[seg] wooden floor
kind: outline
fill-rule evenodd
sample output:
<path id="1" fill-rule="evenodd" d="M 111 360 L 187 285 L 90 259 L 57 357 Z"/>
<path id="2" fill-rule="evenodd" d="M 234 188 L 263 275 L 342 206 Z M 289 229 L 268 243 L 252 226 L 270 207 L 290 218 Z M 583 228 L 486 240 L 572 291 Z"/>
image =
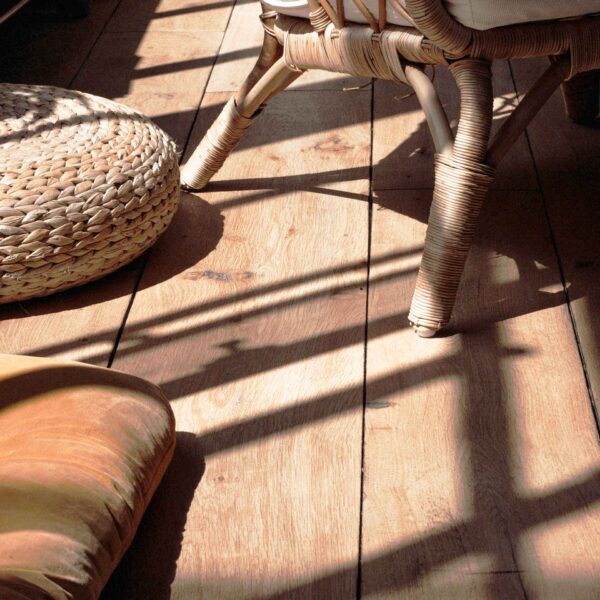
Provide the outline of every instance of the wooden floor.
<path id="1" fill-rule="evenodd" d="M 499 170 L 467 268 L 450 333 L 435 340 L 418 339 L 408 327 L 407 314 L 422 249 L 433 180 L 432 148 L 418 104 L 401 86 L 315 72 L 305 75 L 272 102 L 206 192 L 185 195 L 172 227 L 145 257 L 97 283 L 56 296 L 0 308 L 0 351 L 70 358 L 135 373 L 161 385 L 177 414 L 178 446 L 173 464 L 145 517 L 133 545 L 105 592 L 104 599 L 334 599 L 373 598 L 592 599 L 600 596 L 600 451 L 592 404 L 600 395 L 600 131 L 568 124 L 556 94 Z M 257 1 L 236 0 L 94 0 L 91 18 L 71 23 L 17 17 L 0 28 L 0 80 L 64 85 L 120 100 L 149 114 L 189 153 L 251 66 L 262 38 Z M 496 125 L 505 119 L 546 63 L 539 61 L 495 64 Z M 458 109 L 457 94 L 446 73 L 439 71 L 435 81 L 452 116 Z"/>

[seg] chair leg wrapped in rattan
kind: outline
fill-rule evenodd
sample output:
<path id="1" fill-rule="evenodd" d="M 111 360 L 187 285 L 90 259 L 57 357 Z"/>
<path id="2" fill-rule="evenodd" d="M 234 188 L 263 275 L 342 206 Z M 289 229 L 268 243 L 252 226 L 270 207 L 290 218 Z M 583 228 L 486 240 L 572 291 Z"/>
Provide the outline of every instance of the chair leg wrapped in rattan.
<path id="1" fill-rule="evenodd" d="M 260 54 L 254 67 L 234 97 L 230 99 L 193 154 L 183 167 L 181 174 L 182 185 L 185 189 L 198 191 L 203 188 L 220 168 L 231 152 L 237 145 L 248 128 L 267 102 L 301 75 L 301 71 L 290 69 L 282 59 L 282 49 L 275 37 L 273 30 L 276 12 L 268 11 L 263 7 L 262 20 L 264 31 L 264 39 Z"/>
<path id="2" fill-rule="evenodd" d="M 481 206 L 493 177 L 494 170 L 484 163 L 490 134 L 493 110 L 493 96 L 489 62 L 467 59 L 450 64 L 450 69 L 461 93 L 461 110 L 452 156 L 436 155 L 435 184 L 423 256 L 409 315 L 409 319 L 420 336 L 429 337 L 449 322 L 462 273 L 473 238 Z"/>
<path id="3" fill-rule="evenodd" d="M 573 122 L 583 124 L 590 124 L 598 115 L 600 107 L 600 71 L 596 70 L 578 74 L 573 78 L 563 83 L 562 86 L 563 97 L 567 114 Z"/>
<path id="4" fill-rule="evenodd" d="M 264 44 L 257 64 L 235 97 L 231 99 L 183 169 L 182 184 L 191 189 L 201 189 L 223 163 L 265 103 L 306 70 L 319 69 L 401 82 L 412 86 L 425 114 L 435 146 L 435 184 L 422 261 L 408 319 L 421 337 L 430 337 L 449 323 L 468 253 L 474 237 L 480 209 L 493 178 L 496 167 L 549 97 L 562 85 L 568 115 L 576 122 L 587 123 L 597 116 L 600 70 L 600 14 L 572 19 L 519 24 L 482 30 L 469 28 L 453 18 L 442 0 L 388 0 L 409 26 L 397 26 L 387 23 L 387 0 L 377 0 L 378 15 L 372 14 L 363 0 L 352 0 L 365 24 L 346 23 L 344 0 L 337 0 L 335 10 L 328 0 L 307 0 L 309 13 L 305 19 L 274 12 L 263 4 Z M 522 99 L 490 143 L 493 103 L 491 63 L 494 59 L 550 56 L 551 65 Z M 454 135 L 434 86 L 425 73 L 425 66 L 446 66 L 453 75 L 460 93 L 461 107 L 457 129 Z"/>

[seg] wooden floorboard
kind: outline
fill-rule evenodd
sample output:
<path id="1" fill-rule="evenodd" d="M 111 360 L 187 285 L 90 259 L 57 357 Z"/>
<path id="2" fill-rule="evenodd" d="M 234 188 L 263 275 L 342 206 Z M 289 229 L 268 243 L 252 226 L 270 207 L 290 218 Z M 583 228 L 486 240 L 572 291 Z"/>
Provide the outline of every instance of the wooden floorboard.
<path id="1" fill-rule="evenodd" d="M 590 127 L 575 125 L 568 120 L 564 111 L 561 95 L 558 91 L 528 128 L 529 138 L 536 164 L 548 213 L 568 290 L 571 308 L 588 375 L 592 394 L 597 404 L 600 400 L 600 235 L 598 229 L 600 221 L 600 137 L 598 133 L 600 120 Z M 520 94 L 526 92 L 546 65 L 544 60 L 534 62 L 513 61 L 513 69 Z"/>
<path id="2" fill-rule="evenodd" d="M 177 32 L 194 34 L 198 37 L 199 32 L 222 32 L 226 29 L 235 0 L 121 0 L 117 10 L 107 26 L 106 32 L 130 32 L 135 31 L 143 33 L 153 32 Z M 176 46 L 180 50 L 185 50 L 186 41 L 184 37 Z M 237 0 L 243 2 L 249 0 Z"/>
<path id="3" fill-rule="evenodd" d="M 44 2 L 37 2 L 33 11 L 28 7 L 3 24 L 0 34 L 0 80 L 5 82 L 42 84 L 68 87 L 74 79 L 120 1 L 121 0 L 94 0 L 94 6 L 88 18 L 68 21 L 52 16 L 50 7 L 44 16 Z"/>
<path id="4" fill-rule="evenodd" d="M 135 31 L 104 32 L 73 84 L 77 89 L 125 103 L 149 116 L 175 139 L 181 149 L 185 143 L 190 131 L 223 34 L 217 31 L 203 32 L 202 36 L 190 32 L 170 31 L 153 31 L 145 34 Z M 103 76 L 110 71 L 111 77 Z"/>
<path id="5" fill-rule="evenodd" d="M 557 94 L 500 167 L 468 264 L 450 332 L 434 340 L 419 340 L 408 327 L 407 314 L 422 250 L 433 181 L 433 149 L 416 101 L 403 86 L 314 71 L 301 77 L 266 109 L 211 185 L 200 194 L 184 194 L 173 224 L 148 255 L 97 283 L 44 299 L 0 307 L 0 351 L 73 358 L 105 366 L 127 310 L 133 300 L 113 366 L 159 383 L 170 399 L 177 418 L 178 450 L 132 545 L 103 595 L 103 600 L 206 599 L 490 598 L 596 599 L 600 588 L 600 457 L 589 393 L 600 398 L 600 292 L 598 272 L 598 131 L 574 126 L 565 121 Z M 189 154 L 252 65 L 262 40 L 257 3 L 249 0 L 94 0 L 90 19 L 65 23 L 15 18 L 1 28 L 1 79 L 69 86 L 123 101 L 153 117 Z M 544 61 L 494 65 L 495 129 L 516 104 L 514 82 L 521 94 L 545 65 Z M 449 75 L 440 69 L 434 79 L 452 119 L 456 118 L 458 95 Z M 559 263 L 566 280 L 570 305 L 566 304 Z"/>
<path id="6" fill-rule="evenodd" d="M 171 590 L 171 598 L 347 598 L 355 596 L 358 549 L 367 252 L 370 92 L 288 91 L 273 101 L 206 192 L 186 198 L 190 216 L 171 228 L 152 253 L 113 366 L 147 377 L 163 386 L 176 413 L 179 445 L 172 472 L 159 491 L 124 566 L 123 598 L 147 598 L 150 590 Z M 229 93 L 206 94 L 197 126 L 202 134 Z M 174 261 L 179 273 L 155 287 L 148 279 L 171 269 Z M 311 114 L 308 124 L 290 122 L 290 114 Z M 353 176 L 332 178 L 330 174 L 343 165 Z M 152 544 L 155 539 L 172 541 L 162 551 Z M 346 103 L 343 113 L 336 108 L 342 94 Z M 206 222 L 190 217 L 198 212 L 206 214 Z M 295 128 L 295 137 L 285 140 L 285 131 Z M 323 583 L 323 573 L 336 573 Z"/>
<path id="7" fill-rule="evenodd" d="M 593 598 L 597 592 L 600 555 L 593 541 L 600 534 L 598 446 L 585 384 L 540 194 L 532 191 L 494 191 L 488 200 L 459 294 L 450 334 L 435 340 L 420 340 L 408 329 L 406 319 L 425 231 L 430 191 L 384 189 L 375 193 L 370 277 L 362 553 L 362 596 L 370 598 Z M 393 263 L 377 265 L 378 256 L 398 256 Z M 374 156 L 380 156 L 380 137 L 374 136 Z M 394 130 L 393 117 L 386 116 L 388 130 Z M 384 160 L 383 188 L 389 172 Z M 374 164 L 374 178 L 377 182 L 379 165 Z M 526 173 L 526 181 L 532 182 L 534 173 Z M 375 104 L 375 124 L 380 115 Z"/>

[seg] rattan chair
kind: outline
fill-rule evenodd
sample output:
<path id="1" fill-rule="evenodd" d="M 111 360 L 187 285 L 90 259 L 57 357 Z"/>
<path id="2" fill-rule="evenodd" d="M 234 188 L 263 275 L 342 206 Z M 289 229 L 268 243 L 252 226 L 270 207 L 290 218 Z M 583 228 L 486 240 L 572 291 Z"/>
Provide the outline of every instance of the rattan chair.
<path id="1" fill-rule="evenodd" d="M 560 84 L 570 118 L 583 123 L 594 119 L 598 112 L 598 88 L 600 69 L 600 15 L 600 0 L 570 2 L 497 0 L 464 0 L 445 3 L 440 0 L 356 0 L 338 0 L 335 9 L 325 0 L 308 0 L 307 19 L 283 14 L 286 0 L 271 0 L 270 5 L 263 4 L 264 43 L 257 63 L 235 96 L 228 102 L 182 171 L 182 185 L 191 190 L 201 189 L 217 171 L 267 101 L 309 68 L 398 81 L 412 86 L 426 116 L 436 149 L 434 190 L 424 250 L 408 320 L 420 336 L 430 337 L 449 322 L 468 251 L 472 242 L 482 202 L 493 179 L 496 166 Z M 493 107 L 491 64 L 492 60 L 550 56 L 550 64 L 490 142 Z M 497 7 L 503 3 L 509 16 L 511 7 L 531 7 L 537 20 L 479 30 L 461 23 L 449 11 L 453 5 L 467 2 Z M 425 71 L 426 65 L 444 65 L 451 71 L 460 93 L 461 107 L 456 133 L 451 130 L 437 93 Z M 392 13 L 403 22 L 406 26 L 390 25 L 388 17 Z M 364 24 L 349 22 L 350 9 Z M 543 13 L 550 4 L 559 10 L 559 20 L 555 12 Z"/>

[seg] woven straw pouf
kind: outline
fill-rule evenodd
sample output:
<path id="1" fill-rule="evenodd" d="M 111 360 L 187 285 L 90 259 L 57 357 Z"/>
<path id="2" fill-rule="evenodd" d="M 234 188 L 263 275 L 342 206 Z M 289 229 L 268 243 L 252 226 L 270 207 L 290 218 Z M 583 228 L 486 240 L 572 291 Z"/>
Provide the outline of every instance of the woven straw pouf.
<path id="1" fill-rule="evenodd" d="M 99 278 L 132 260 L 152 245 L 171 220 L 179 201 L 179 172 L 175 146 L 168 136 L 146 117 L 131 109 L 111 101 L 79 92 L 52 87 L 0 84 L 0 303 L 22 300 L 56 292 Z"/>

